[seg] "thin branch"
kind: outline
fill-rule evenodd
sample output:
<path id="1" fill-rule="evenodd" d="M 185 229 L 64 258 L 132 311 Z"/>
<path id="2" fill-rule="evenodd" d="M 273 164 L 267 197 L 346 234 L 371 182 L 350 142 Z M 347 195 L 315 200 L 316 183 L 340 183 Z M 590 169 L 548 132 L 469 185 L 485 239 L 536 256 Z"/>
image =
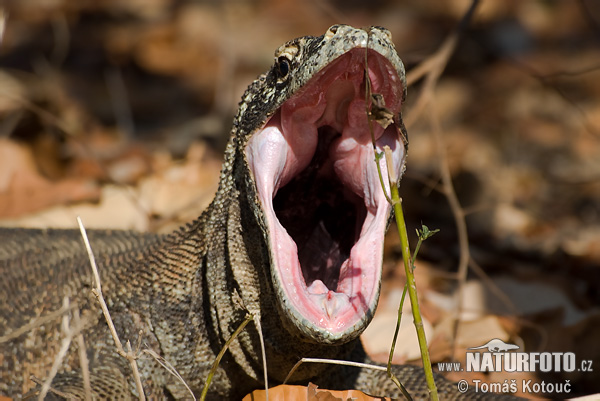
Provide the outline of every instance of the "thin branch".
<path id="1" fill-rule="evenodd" d="M 171 374 L 177 378 L 186 388 L 190 394 L 193 400 L 196 401 L 196 397 L 191 389 L 173 365 L 168 362 L 165 358 L 161 356 L 153 350 L 148 348 L 141 351 L 142 353 L 146 353 L 152 357 L 164 368 Z"/>
<path id="2" fill-rule="evenodd" d="M 539 78 L 543 80 L 548 80 L 562 78 L 581 77 L 579 76 L 600 71 L 600 65 L 594 65 L 575 70 L 563 70 L 557 71 L 550 73 L 541 75 L 536 75 L 536 78 Z"/>
<path id="3" fill-rule="evenodd" d="M 105 72 L 105 79 L 114 115 L 119 129 L 127 140 L 131 140 L 135 133 L 135 125 L 128 95 L 126 87 L 120 70 L 115 68 Z"/>
<path id="4" fill-rule="evenodd" d="M 425 77 L 425 83 L 419 96 L 409 116 L 406 120 L 406 127 L 411 126 L 420 116 L 433 97 L 433 92 L 438 80 L 446 66 L 450 57 L 453 53 L 460 38 L 471 20 L 480 0 L 473 0 L 470 6 L 461 19 L 456 28 L 446 39 L 435 53 L 426 59 L 407 74 L 407 86 L 410 86 L 423 77 Z"/>
<path id="5" fill-rule="evenodd" d="M 52 321 L 74 309 L 74 306 L 70 305 L 65 308 L 64 306 L 59 309 L 39 318 L 34 321 L 19 328 L 10 333 L 0 336 L 0 343 L 7 342 L 19 336 L 45 324 Z"/>
<path id="6" fill-rule="evenodd" d="M 492 279 L 488 276 L 477 262 L 472 258 L 469 260 L 469 265 L 472 271 L 482 280 L 483 284 L 489 288 L 490 292 L 494 294 L 505 306 L 509 308 L 514 316 L 518 316 L 520 313 L 514 303 L 506 293 L 496 285 Z"/>
<path id="7" fill-rule="evenodd" d="M 75 337 L 78 346 L 78 350 L 79 358 L 82 374 L 83 383 L 84 387 L 84 396 L 86 401 L 92 401 L 91 380 L 90 381 L 89 361 L 87 355 L 85 343 L 81 330 Z M 76 327 L 82 325 L 79 310 L 80 309 L 76 308 L 73 311 L 73 320 Z"/>
<path id="8" fill-rule="evenodd" d="M 332 359 L 312 358 L 302 358 L 294 365 L 284 380 L 282 384 L 286 384 L 289 379 L 302 363 L 320 363 L 336 365 L 350 366 L 360 368 L 364 368 L 386 372 L 387 368 L 382 366 L 374 365 L 363 363 Z"/>
<path id="9" fill-rule="evenodd" d="M 53 42 L 54 46 L 51 52 L 50 59 L 54 66 L 58 66 L 63 63 L 67 56 L 69 51 L 71 35 L 70 36 L 69 26 L 67 19 L 63 13 L 57 13 L 59 14 L 50 20 L 54 37 Z"/>
<path id="10" fill-rule="evenodd" d="M 0 89 L 0 95 L 1 95 L 19 103 L 26 109 L 29 110 L 35 114 L 43 121 L 57 128 L 65 134 L 71 137 L 75 137 L 74 131 L 68 127 L 67 123 L 63 121 L 58 117 L 46 110 L 36 105 L 32 102 L 20 96 L 11 93 L 3 89 Z"/>
<path id="11" fill-rule="evenodd" d="M 591 13 L 585 0 L 579 0 L 579 4 L 584 18 L 590 27 L 595 33 L 599 38 L 600 36 L 600 23 L 594 19 Z"/>
<path id="12" fill-rule="evenodd" d="M 51 387 L 50 386 L 49 391 L 49 392 L 55 394 L 64 399 L 69 400 L 78 400 L 78 398 L 73 395 L 68 393 L 62 392 Z M 40 379 L 33 375 L 31 375 L 29 379 L 39 386 L 42 386 L 44 383 L 44 381 Z"/>
<path id="13" fill-rule="evenodd" d="M 600 137 L 600 133 L 588 117 L 584 109 L 575 101 L 569 97 L 567 93 L 552 81 L 553 74 L 547 75 L 543 75 L 537 71 L 531 66 L 513 58 L 507 58 L 517 69 L 525 71 L 529 75 L 540 82 L 543 86 L 554 91 L 580 115 L 582 121 L 581 122 L 585 130 L 590 134 L 597 138 Z"/>
<path id="14" fill-rule="evenodd" d="M 458 299 L 454 317 L 453 338 L 452 344 L 453 354 L 455 348 L 458 329 L 459 317 L 461 313 L 464 288 L 467 278 L 470 255 L 468 234 L 465 216 L 457 196 L 452 182 L 445 145 L 443 138 L 441 124 L 433 103 L 430 107 L 430 121 L 435 141 L 438 147 L 439 163 L 443 187 L 443 191 L 449 203 L 455 221 L 459 244 L 460 253 L 458 269 Z"/>
<path id="15" fill-rule="evenodd" d="M 78 215 L 77 220 L 93 272 L 96 287 L 92 291 L 98 300 L 105 318 L 109 327 L 110 332 L 117 348 L 117 352 L 123 357 L 127 359 L 132 369 L 138 393 L 139 400 L 143 401 L 146 399 L 141 381 L 141 379 L 136 361 L 137 357 L 133 352 L 129 341 L 127 341 L 128 351 L 124 350 L 111 317 L 107 306 L 102 294 L 101 284 L 96 262 L 88 239 L 87 234 L 80 217 Z"/>
<path id="16" fill-rule="evenodd" d="M 416 67 L 418 72 L 421 73 L 420 69 L 427 69 L 425 80 L 422 90 L 417 100 L 405 122 L 407 127 L 411 126 L 421 116 L 427 105 L 430 104 L 433 97 L 435 87 L 453 52 L 458 41 L 458 32 L 451 33 L 440 47 L 437 52 L 428 59 L 423 62 L 427 67 Z M 415 77 L 409 73 L 407 76 L 407 82 L 414 83 Z"/>
<path id="17" fill-rule="evenodd" d="M 256 326 L 260 341 L 261 347 L 261 353 L 263 365 L 263 369 L 265 388 L 266 401 L 270 400 L 269 399 L 268 384 L 268 372 L 267 367 L 266 354 L 263 335 L 260 320 L 259 314 L 253 314 L 253 318 L 255 326 Z"/>
<path id="18" fill-rule="evenodd" d="M 0 43 L 1 45 L 4 36 L 4 32 L 5 30 L 7 17 L 8 15 L 6 11 L 2 8 L 0 8 Z"/>
<path id="19" fill-rule="evenodd" d="M 438 150 L 443 191 L 447 198 L 453 213 L 456 223 L 460 249 L 460 257 L 458 271 L 458 306 L 455 312 L 455 320 L 453 342 L 453 351 L 456 344 L 456 334 L 458 330 L 458 319 L 462 305 L 462 294 L 468 271 L 468 264 L 470 257 L 467 229 L 464 214 L 455 192 L 449 170 L 445 145 L 443 138 L 441 124 L 432 102 L 435 88 L 439 79 L 456 47 L 461 36 L 470 22 L 480 0 L 473 0 L 453 33 L 448 36 L 436 53 L 422 63 L 422 65 L 417 67 L 415 74 L 407 74 L 407 81 L 411 83 L 424 76 L 425 80 L 421 93 L 409 117 L 406 121 L 407 126 L 412 125 L 420 116 L 427 105 L 432 109 L 429 114 L 431 127 L 434 134 Z"/>
<path id="20" fill-rule="evenodd" d="M 79 324 L 73 327 L 70 326 L 70 319 L 68 314 L 63 314 L 62 321 L 62 331 L 64 334 L 59 351 L 54 360 L 49 373 L 43 384 L 38 397 L 38 401 L 43 401 L 50 390 L 52 382 L 56 375 L 67 353 L 73 338 L 75 336 L 80 333 L 86 322 L 79 320 Z M 63 309 L 69 309 L 70 305 L 69 297 L 63 297 Z"/>

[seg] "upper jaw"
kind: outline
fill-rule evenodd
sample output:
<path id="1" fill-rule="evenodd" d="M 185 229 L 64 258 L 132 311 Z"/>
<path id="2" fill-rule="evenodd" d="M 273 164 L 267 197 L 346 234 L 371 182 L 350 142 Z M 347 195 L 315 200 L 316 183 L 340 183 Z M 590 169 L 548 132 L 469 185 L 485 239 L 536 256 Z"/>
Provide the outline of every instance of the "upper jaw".
<path id="1" fill-rule="evenodd" d="M 378 175 L 365 106 L 365 52 L 366 38 L 358 37 L 355 44 L 318 72 L 281 106 L 265 125 L 248 140 L 245 151 L 249 169 L 253 177 L 266 225 L 266 237 L 270 252 L 272 282 L 287 326 L 309 340 L 321 343 L 346 342 L 358 336 L 371 320 L 379 297 L 384 236 L 391 208 L 386 200 Z M 404 94 L 404 71 L 394 66 L 394 60 L 370 47 L 368 54 L 368 70 L 373 92 L 382 94 L 390 110 L 398 117 Z M 385 144 L 392 149 L 394 170 L 399 174 L 404 166 L 405 150 L 397 125 L 393 124 L 386 129 L 373 122 L 372 127 L 379 154 Z M 387 166 L 381 159 L 379 164 L 383 177 L 387 177 Z M 338 213 L 339 209 L 349 210 L 347 214 L 330 217 L 328 213 Z M 313 189 L 297 191 L 308 182 Z M 311 206 L 325 207 L 327 211 L 315 211 Z M 320 189 L 331 187 L 334 193 L 328 194 Z M 385 191 L 389 194 L 389 185 L 384 178 Z M 304 202 L 295 203 L 298 198 L 306 198 Z M 353 218 L 354 225 L 343 222 Z M 289 203 L 293 210 L 285 209 Z"/>

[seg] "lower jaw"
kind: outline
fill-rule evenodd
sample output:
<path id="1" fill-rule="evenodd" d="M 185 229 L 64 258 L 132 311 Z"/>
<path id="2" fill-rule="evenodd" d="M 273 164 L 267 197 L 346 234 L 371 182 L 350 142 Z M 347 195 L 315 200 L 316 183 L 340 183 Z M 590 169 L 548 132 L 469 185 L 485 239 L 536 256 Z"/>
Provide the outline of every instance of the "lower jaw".
<path id="1" fill-rule="evenodd" d="M 371 306 L 363 312 L 362 318 L 354 320 L 351 325 L 347 323 L 343 330 L 332 330 L 321 327 L 305 317 L 303 314 L 293 307 L 289 301 L 283 299 L 279 290 L 278 293 L 280 312 L 283 317 L 282 322 L 287 331 L 295 335 L 300 340 L 307 343 L 329 345 L 340 345 L 351 341 L 359 337 L 371 321 L 378 303 L 379 293 L 379 287 L 378 287 Z"/>
<path id="2" fill-rule="evenodd" d="M 373 244 L 357 244 L 340 269 L 340 276 L 335 291 L 329 288 L 320 280 L 316 279 L 308 287 L 301 273 L 297 257 L 292 263 L 286 264 L 275 255 L 271 255 L 273 262 L 272 278 L 276 288 L 280 307 L 291 323 L 292 329 L 299 332 L 306 340 L 318 343 L 334 344 L 347 342 L 359 336 L 369 323 L 377 306 L 380 284 L 384 228 L 379 235 L 362 237 L 358 242 L 370 240 Z M 377 228 L 385 227 L 389 210 L 387 206 L 377 216 L 373 216 L 366 226 Z M 370 252 L 358 252 L 365 248 Z M 288 235 L 287 240 L 292 240 Z"/>

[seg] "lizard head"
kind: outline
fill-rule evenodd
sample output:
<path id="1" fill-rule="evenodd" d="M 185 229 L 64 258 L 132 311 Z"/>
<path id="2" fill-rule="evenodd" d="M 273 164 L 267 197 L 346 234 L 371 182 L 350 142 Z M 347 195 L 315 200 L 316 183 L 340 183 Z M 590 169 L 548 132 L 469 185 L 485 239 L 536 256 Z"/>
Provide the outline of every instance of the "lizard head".
<path id="1" fill-rule="evenodd" d="M 365 103 L 368 73 L 372 93 L 380 94 L 395 121 L 385 128 L 373 121 L 371 125 L 379 153 L 385 144 L 392 149 L 393 167 L 399 177 L 403 169 L 406 150 L 400 112 L 406 89 L 404 67 L 393 46 L 390 33 L 382 28 L 356 29 L 346 25 L 335 25 L 321 37 L 303 37 L 284 44 L 276 51 L 274 66 L 250 86 L 241 104 L 234 128 L 238 133 L 230 146 L 241 154 L 252 204 L 269 250 L 269 272 L 283 322 L 288 329 L 307 341 L 330 344 L 347 342 L 357 337 L 370 322 L 379 298 L 384 235 L 388 224 L 391 208 L 385 197 L 378 174 Z M 385 192 L 389 193 L 386 162 L 380 159 L 379 164 L 384 178 Z"/>

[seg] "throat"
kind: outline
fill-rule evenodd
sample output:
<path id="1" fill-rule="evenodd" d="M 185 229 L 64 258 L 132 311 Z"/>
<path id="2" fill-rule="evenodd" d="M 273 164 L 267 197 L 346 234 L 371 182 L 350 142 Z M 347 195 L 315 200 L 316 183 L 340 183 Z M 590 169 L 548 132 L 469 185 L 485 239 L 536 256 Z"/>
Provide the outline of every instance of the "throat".
<path id="1" fill-rule="evenodd" d="M 273 202 L 274 210 L 280 222 L 296 244 L 298 251 L 298 257 L 306 286 L 310 288 L 314 284 L 317 292 L 324 292 L 323 284 L 328 290 L 337 291 L 341 267 L 348 258 L 352 249 L 359 237 L 362 224 L 366 216 L 366 209 L 362 200 L 343 185 L 333 172 L 332 164 L 328 157 L 331 143 L 341 135 L 329 126 L 319 128 L 319 140 L 316 151 L 308 167 L 277 192 Z"/>

